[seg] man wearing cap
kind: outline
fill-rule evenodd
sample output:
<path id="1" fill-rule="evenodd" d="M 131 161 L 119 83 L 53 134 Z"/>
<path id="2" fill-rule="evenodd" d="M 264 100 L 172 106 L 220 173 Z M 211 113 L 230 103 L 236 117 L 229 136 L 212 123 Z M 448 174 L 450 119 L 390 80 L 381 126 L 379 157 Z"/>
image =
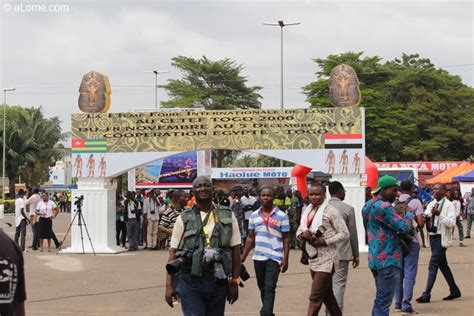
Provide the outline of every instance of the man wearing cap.
<path id="1" fill-rule="evenodd" d="M 433 186 L 434 199 L 428 205 L 425 212 L 425 216 L 429 219 L 427 222 L 427 229 L 429 233 L 429 237 L 431 250 L 431 256 L 428 268 L 428 278 L 426 288 L 422 295 L 415 300 L 419 303 L 430 303 L 431 291 L 435 282 L 438 270 L 440 270 L 449 286 L 450 294 L 442 300 L 452 300 L 461 297 L 461 293 L 455 281 L 451 270 L 447 262 L 446 251 L 452 244 L 452 231 L 456 224 L 456 218 L 454 204 L 446 198 L 446 185 L 438 183 Z"/>
<path id="2" fill-rule="evenodd" d="M 402 245 L 400 239 L 400 235 L 409 235 L 411 232 L 411 225 L 413 218 L 412 212 L 407 212 L 405 219 L 395 213 L 392 203 L 396 200 L 398 186 L 395 178 L 390 176 L 384 176 L 379 179 L 377 188 L 371 192 L 376 195 L 364 205 L 362 212 L 365 228 L 367 233 L 369 249 L 368 259 L 370 268 L 374 277 L 376 286 L 376 295 L 372 311 L 373 316 L 389 315 L 389 308 L 393 298 L 396 285 L 400 276 L 402 252 Z"/>

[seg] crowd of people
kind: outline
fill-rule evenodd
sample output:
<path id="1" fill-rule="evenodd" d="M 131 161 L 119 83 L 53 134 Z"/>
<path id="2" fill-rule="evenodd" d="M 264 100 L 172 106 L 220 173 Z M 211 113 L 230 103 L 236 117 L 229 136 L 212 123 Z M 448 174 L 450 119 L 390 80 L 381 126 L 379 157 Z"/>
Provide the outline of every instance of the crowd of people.
<path id="1" fill-rule="evenodd" d="M 260 315 L 274 315 L 274 305 L 279 274 L 288 271 L 290 249 L 299 247 L 300 263 L 309 267 L 312 283 L 309 292 L 308 315 L 317 315 L 325 304 L 327 315 L 342 315 L 344 306 L 344 294 L 350 266 L 359 267 L 359 245 L 354 208 L 345 202 L 345 189 L 342 183 L 335 181 L 328 185 L 316 184 L 309 189 L 307 198 L 303 198 L 300 192 L 278 186 L 257 188 L 234 187 L 229 193 L 215 189 L 208 177 L 199 177 L 194 181 L 192 191 L 169 190 L 164 194 L 158 189 L 130 191 L 116 197 L 116 243 L 130 251 L 169 249 L 165 300 L 172 308 L 179 300 L 184 315 L 224 315 L 226 298 L 232 305 L 238 298 L 239 286 L 247 273 L 244 263 L 254 248 L 252 259 L 262 304 Z M 431 253 L 425 290 L 415 301 L 420 304 L 429 303 L 439 269 L 449 285 L 449 294 L 442 300 L 453 300 L 462 296 L 448 263 L 446 252 L 453 244 L 453 236 L 457 229 L 460 248 L 465 246 L 462 239 L 469 238 L 474 214 L 474 189 L 462 197 L 458 189 L 450 189 L 439 183 L 433 186 L 433 200 L 427 204 L 418 199 L 416 188 L 409 180 L 402 181 L 399 187 L 394 177 L 382 176 L 374 190 L 368 188 L 362 214 L 368 247 L 368 265 L 375 281 L 376 292 L 371 315 L 388 315 L 391 304 L 404 314 L 417 314 L 412 305 L 414 287 L 418 269 L 420 248 L 430 246 Z M 30 224 L 33 234 L 32 249 L 43 251 L 47 240 L 47 250 L 51 252 L 51 239 L 60 247 L 53 230 L 53 222 L 61 208 L 51 198 L 49 194 L 32 187 L 28 193 L 19 190 L 15 204 L 15 241 L 20 252 L 25 250 L 26 225 Z M 467 228 L 464 232 L 463 219 L 467 219 Z"/>
<path id="2" fill-rule="evenodd" d="M 328 315 L 342 315 L 344 306 L 344 295 L 350 264 L 355 269 L 359 264 L 359 246 L 354 207 L 344 202 L 345 190 L 342 183 L 335 181 L 326 186 L 318 184 L 311 187 L 305 200 L 298 191 L 285 190 L 281 187 L 238 188 L 227 194 L 219 190 L 214 192 L 211 180 L 202 176 L 194 182 L 192 192 L 196 203 L 185 208 L 177 218 L 178 228 L 172 229 L 165 300 L 172 307 L 180 300 L 183 313 L 187 315 L 224 315 L 225 300 L 232 304 L 238 297 L 238 287 L 243 279 L 244 264 L 253 247 L 253 263 L 262 304 L 260 315 L 274 315 L 274 305 L 279 274 L 288 271 L 290 248 L 297 246 L 302 250 L 300 262 L 308 266 L 312 280 L 308 306 L 308 315 L 318 315 L 324 304 Z M 454 188 L 453 193 L 443 184 L 436 184 L 433 188 L 433 200 L 425 206 L 417 196 L 417 188 L 408 180 L 403 181 L 399 187 L 394 177 L 384 176 L 379 179 L 378 186 L 373 190 L 369 189 L 362 213 L 369 252 L 368 264 L 375 281 L 376 292 L 371 315 L 388 315 L 391 304 L 403 314 L 417 314 L 412 305 L 413 291 L 418 269 L 420 248 L 430 244 L 431 254 L 425 290 L 416 300 L 419 304 L 430 302 L 430 295 L 439 269 L 449 285 L 450 293 L 442 300 L 452 300 L 461 297 L 461 292 L 455 281 L 447 260 L 446 251 L 452 244 L 454 230 L 457 225 L 461 248 L 463 234 L 462 219 L 474 214 L 474 191 L 461 198 L 458 190 Z M 222 266 L 224 278 L 218 274 Z M 469 226 L 465 237 L 471 236 Z M 330 198 L 325 198 L 328 190 Z"/>

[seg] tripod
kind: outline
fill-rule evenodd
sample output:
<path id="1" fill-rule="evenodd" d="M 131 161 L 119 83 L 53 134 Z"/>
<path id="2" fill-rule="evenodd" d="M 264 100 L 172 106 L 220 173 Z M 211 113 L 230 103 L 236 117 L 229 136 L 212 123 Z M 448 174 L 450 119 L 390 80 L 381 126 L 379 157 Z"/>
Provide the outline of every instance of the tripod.
<path id="1" fill-rule="evenodd" d="M 59 246 L 58 251 L 57 253 L 58 255 L 63 246 L 64 242 L 67 237 L 76 218 L 78 219 L 78 224 L 80 232 L 83 255 L 84 253 L 85 255 L 84 244 L 82 226 L 84 226 L 87 235 L 93 252 L 94 256 L 96 255 L 87 227 L 87 226 L 82 213 L 82 202 L 83 201 L 79 200 L 74 203 L 77 207 L 76 212 L 68 228 L 60 247 Z"/>

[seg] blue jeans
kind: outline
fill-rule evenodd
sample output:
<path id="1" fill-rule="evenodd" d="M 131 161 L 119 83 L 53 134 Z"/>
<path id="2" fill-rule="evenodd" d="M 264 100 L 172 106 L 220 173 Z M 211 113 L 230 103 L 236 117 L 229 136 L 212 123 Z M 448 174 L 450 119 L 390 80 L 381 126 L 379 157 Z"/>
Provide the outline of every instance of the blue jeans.
<path id="1" fill-rule="evenodd" d="M 393 299 L 395 288 L 399 279 L 400 275 L 400 267 L 391 266 L 386 268 L 380 269 L 375 269 L 371 270 L 373 274 L 375 280 L 376 288 L 376 295 L 372 311 L 372 316 L 389 316 L 389 308 Z"/>
<path id="2" fill-rule="evenodd" d="M 275 292 L 280 271 L 280 265 L 276 262 L 272 260 L 260 261 L 254 260 L 254 266 L 262 303 L 262 307 L 260 311 L 260 315 L 274 315 L 273 312 L 275 297 Z"/>
<path id="3" fill-rule="evenodd" d="M 472 223 L 474 219 L 474 214 L 467 214 L 467 224 L 466 233 L 466 237 L 468 237 L 470 238 L 471 233 Z"/>
<path id="4" fill-rule="evenodd" d="M 413 291 L 415 283 L 417 272 L 419 257 L 420 247 L 418 243 L 412 242 L 409 250 L 409 254 L 402 259 L 402 265 L 400 277 L 399 281 L 397 284 L 395 292 L 395 308 L 403 309 L 404 311 L 412 308 L 411 302 L 413 295 Z"/>
<path id="5" fill-rule="evenodd" d="M 436 280 L 438 269 L 440 270 L 449 286 L 450 294 L 455 295 L 460 293 L 459 289 L 455 282 L 454 277 L 451 271 L 447 261 L 446 252 L 447 248 L 443 248 L 441 245 L 441 235 L 430 235 L 431 256 L 429 264 L 429 273 L 426 288 L 422 295 L 424 299 L 430 299 L 431 295 L 431 291 L 433 287 Z"/>
<path id="6" fill-rule="evenodd" d="M 225 312 L 225 307 L 228 290 L 228 286 L 218 286 L 213 278 L 199 277 L 191 276 L 189 273 L 181 272 L 178 287 L 178 291 L 180 296 L 182 311 L 185 316 L 223 316 Z"/>
<path id="7" fill-rule="evenodd" d="M 22 219 L 19 225 L 16 227 L 14 239 L 16 243 L 20 246 L 23 251 L 25 250 L 26 230 L 27 223 L 25 219 Z M 20 237 L 20 241 L 19 243 L 19 239 Z"/>
<path id="8" fill-rule="evenodd" d="M 129 249 L 138 249 L 138 225 L 139 225 L 136 218 L 129 218 L 127 222 L 127 232 L 129 245 Z"/>

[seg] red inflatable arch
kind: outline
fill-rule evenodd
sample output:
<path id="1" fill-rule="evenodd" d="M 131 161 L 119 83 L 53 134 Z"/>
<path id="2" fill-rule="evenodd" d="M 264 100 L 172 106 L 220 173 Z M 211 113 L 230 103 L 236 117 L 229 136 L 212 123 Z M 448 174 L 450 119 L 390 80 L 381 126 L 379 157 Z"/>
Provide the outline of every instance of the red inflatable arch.
<path id="1" fill-rule="evenodd" d="M 365 166 L 367 177 L 367 186 L 370 186 L 373 191 L 377 186 L 378 180 L 378 170 L 375 164 L 366 156 L 365 159 Z"/>
<path id="2" fill-rule="evenodd" d="M 302 165 L 295 165 L 292 170 L 291 172 L 291 176 L 296 178 L 297 188 L 301 193 L 302 197 L 305 198 L 307 197 L 307 174 L 313 169 Z"/>
<path id="3" fill-rule="evenodd" d="M 296 178 L 297 189 L 301 192 L 303 198 L 307 198 L 307 175 L 312 169 L 302 165 L 295 165 L 291 172 L 291 176 Z M 378 177 L 378 170 L 375 164 L 366 156 L 365 159 L 365 171 L 367 175 L 367 186 L 370 186 L 372 190 L 377 187 Z"/>

